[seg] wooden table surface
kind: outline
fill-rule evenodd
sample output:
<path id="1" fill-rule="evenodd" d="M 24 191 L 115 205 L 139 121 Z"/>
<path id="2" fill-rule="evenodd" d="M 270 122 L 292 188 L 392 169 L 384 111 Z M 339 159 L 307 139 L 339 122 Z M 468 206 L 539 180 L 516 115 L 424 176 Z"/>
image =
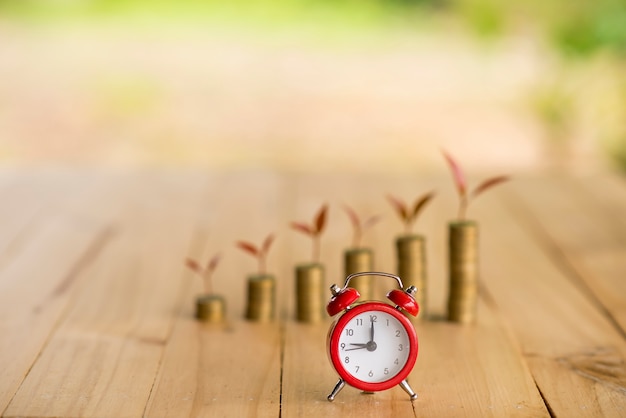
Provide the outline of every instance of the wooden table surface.
<path id="1" fill-rule="evenodd" d="M 17 169 L 0 173 L 0 413 L 5 417 L 437 417 L 580 417 L 626 417 L 626 180 L 609 174 L 580 177 L 544 175 L 537 177 L 522 176 L 485 194 L 469 207 L 469 216 L 480 223 L 480 286 L 478 320 L 474 325 L 459 325 L 443 320 L 447 295 L 446 224 L 454 215 L 456 202 L 449 176 L 334 174 L 301 174 L 256 170 L 232 172 Z M 417 327 L 421 350 L 410 379 L 420 398 L 412 403 L 400 387 L 367 396 L 347 386 L 332 404 L 325 399 L 338 378 L 325 354 L 325 339 L 330 320 L 312 326 L 294 321 L 294 266 L 309 259 L 309 239 L 288 227 L 290 221 L 309 221 L 323 201 L 330 203 L 329 226 L 322 238 L 322 259 L 326 266 L 326 284 L 342 283 L 342 252 L 351 244 L 350 222 L 340 206 L 348 204 L 364 215 L 383 214 L 384 220 L 365 233 L 364 242 L 376 252 L 375 270 L 395 272 L 393 240 L 403 229 L 384 196 L 389 193 L 411 200 L 432 188 L 439 193 L 415 226 L 428 240 L 429 315 Z M 256 269 L 255 260 L 234 246 L 236 240 L 260 241 L 271 231 L 278 235 L 267 264 L 277 279 L 278 319 L 268 324 L 244 321 L 246 277 Z M 186 255 L 205 259 L 217 251 L 224 255 L 215 275 L 215 290 L 228 300 L 226 325 L 205 326 L 194 319 L 194 299 L 201 291 L 201 281 L 183 266 Z"/>

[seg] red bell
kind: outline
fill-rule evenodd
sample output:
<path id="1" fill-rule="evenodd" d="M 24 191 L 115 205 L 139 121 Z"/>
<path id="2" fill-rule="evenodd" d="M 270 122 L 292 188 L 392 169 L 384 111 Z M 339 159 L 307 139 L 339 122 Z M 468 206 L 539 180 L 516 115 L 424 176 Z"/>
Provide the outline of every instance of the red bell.
<path id="1" fill-rule="evenodd" d="M 353 303 L 360 297 L 360 293 L 356 289 L 352 288 L 345 288 L 344 290 L 340 290 L 336 285 L 331 286 L 331 291 L 333 295 L 326 307 L 327 313 L 331 316 L 335 315 L 347 308 Z"/>
<path id="2" fill-rule="evenodd" d="M 413 296 L 417 289 L 413 286 L 411 286 L 405 291 L 398 289 L 394 289 L 389 292 L 386 296 L 395 304 L 406 311 L 408 313 L 414 316 L 418 314 L 419 310 L 419 306 Z"/>

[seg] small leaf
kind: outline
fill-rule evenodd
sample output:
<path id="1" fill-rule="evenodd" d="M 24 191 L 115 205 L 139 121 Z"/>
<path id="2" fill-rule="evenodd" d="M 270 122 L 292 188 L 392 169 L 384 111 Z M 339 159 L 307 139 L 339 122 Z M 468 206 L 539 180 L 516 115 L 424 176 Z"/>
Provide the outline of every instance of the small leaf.
<path id="1" fill-rule="evenodd" d="M 293 222 L 289 224 L 293 229 L 304 233 L 310 236 L 315 234 L 315 232 L 309 225 L 302 223 L 297 222 Z"/>
<path id="2" fill-rule="evenodd" d="M 435 196 L 435 192 L 429 192 L 416 201 L 410 218 L 414 218 L 418 216 L 418 215 L 428 202 Z"/>
<path id="3" fill-rule="evenodd" d="M 391 204 L 403 221 L 406 221 L 408 217 L 408 212 L 405 203 L 391 195 L 386 195 L 387 198 Z"/>
<path id="4" fill-rule="evenodd" d="M 265 239 L 262 245 L 262 253 L 265 254 L 268 252 L 271 245 L 274 239 L 275 238 L 273 234 L 269 234 Z"/>
<path id="5" fill-rule="evenodd" d="M 475 197 L 483 192 L 488 189 L 496 185 L 509 180 L 509 176 L 497 176 L 499 177 L 494 177 L 486 180 L 481 183 L 474 189 L 472 193 L 472 197 Z"/>
<path id="6" fill-rule="evenodd" d="M 221 258 L 221 254 L 217 253 L 219 254 L 215 254 L 209 261 L 206 268 L 206 271 L 211 272 L 213 272 L 219 263 Z"/>
<path id="7" fill-rule="evenodd" d="M 324 228 L 324 227 L 326 223 L 326 217 L 328 208 L 328 204 L 324 204 L 320 209 L 317 214 L 315 218 L 315 234 L 320 234 Z"/>
<path id="8" fill-rule="evenodd" d="M 445 158 L 452 172 L 454 181 L 460 196 L 463 197 L 466 195 L 466 181 L 463 172 L 460 167 L 457 163 L 449 154 L 444 151 L 442 151 Z"/>
<path id="9" fill-rule="evenodd" d="M 364 221 L 362 227 L 364 229 L 368 228 L 379 222 L 381 219 L 382 221 L 382 216 L 378 215 L 374 215 Z"/>
<path id="10" fill-rule="evenodd" d="M 198 262 L 190 258 L 187 258 L 185 261 L 186 266 L 193 271 L 197 273 L 201 273 L 202 270 Z"/>
<path id="11" fill-rule="evenodd" d="M 343 208 L 344 210 L 347 214 L 352 224 L 355 229 L 359 229 L 361 225 L 360 220 L 358 216 L 354 210 L 350 207 L 344 204 Z"/>
<path id="12" fill-rule="evenodd" d="M 245 251 L 254 256 L 258 256 L 259 255 L 259 251 L 256 246 L 250 243 L 242 241 L 238 241 L 236 244 L 239 248 Z"/>

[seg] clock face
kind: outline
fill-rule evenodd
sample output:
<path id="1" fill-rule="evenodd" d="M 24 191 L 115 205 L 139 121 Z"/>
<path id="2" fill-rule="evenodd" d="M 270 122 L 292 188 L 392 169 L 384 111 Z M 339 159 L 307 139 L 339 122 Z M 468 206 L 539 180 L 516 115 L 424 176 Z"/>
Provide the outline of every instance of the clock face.
<path id="1" fill-rule="evenodd" d="M 339 319 L 330 336 L 330 355 L 335 368 L 343 379 L 351 385 L 364 390 L 383 390 L 398 383 L 406 377 L 413 367 L 417 353 L 417 341 L 413 327 L 404 315 L 392 307 L 384 303 L 370 302 L 355 307 L 347 312 Z"/>

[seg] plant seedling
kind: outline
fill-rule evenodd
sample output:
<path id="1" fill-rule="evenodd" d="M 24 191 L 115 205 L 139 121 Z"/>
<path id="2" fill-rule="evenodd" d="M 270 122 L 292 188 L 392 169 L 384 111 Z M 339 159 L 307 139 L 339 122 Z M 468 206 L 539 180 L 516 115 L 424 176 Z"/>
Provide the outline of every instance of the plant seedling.
<path id="1" fill-rule="evenodd" d="M 412 210 L 401 200 L 391 195 L 387 195 L 387 198 L 401 219 L 404 225 L 406 234 L 409 235 L 412 231 L 412 227 L 418 216 L 426 205 L 436 194 L 432 191 L 425 194 L 417 199 L 414 204 Z"/>
<path id="2" fill-rule="evenodd" d="M 362 221 L 358 215 L 350 206 L 344 205 L 343 208 L 347 214 L 350 220 L 353 227 L 353 233 L 352 248 L 360 248 L 361 241 L 364 231 L 372 226 L 381 220 L 381 217 L 378 215 L 374 215 Z"/>
<path id="3" fill-rule="evenodd" d="M 468 193 L 467 182 L 464 173 L 458 163 L 447 153 L 443 150 L 443 154 L 450 168 L 459 198 L 458 221 L 464 221 L 469 203 L 480 194 L 496 185 L 509 180 L 509 176 L 498 176 L 486 179 L 476 187 L 472 191 Z"/>
<path id="4" fill-rule="evenodd" d="M 200 263 L 195 260 L 191 258 L 186 258 L 185 263 L 188 268 L 199 276 L 200 276 L 203 281 L 204 289 L 206 294 L 208 295 L 212 294 L 212 277 L 213 273 L 217 267 L 221 258 L 220 254 L 216 254 L 210 259 L 203 268 Z"/>
<path id="5" fill-rule="evenodd" d="M 301 232 L 311 237 L 313 241 L 312 258 L 313 263 L 318 263 L 320 258 L 320 236 L 326 224 L 328 205 L 324 204 L 318 211 L 314 217 L 313 222 L 309 224 L 298 222 L 293 222 L 289 225 L 295 230 Z"/>
<path id="6" fill-rule="evenodd" d="M 255 245 L 245 241 L 237 241 L 236 246 L 256 258 L 258 263 L 258 271 L 259 275 L 265 275 L 266 271 L 266 262 L 267 254 L 275 238 L 273 234 L 269 234 L 262 243 L 260 247 L 255 246 Z"/>

